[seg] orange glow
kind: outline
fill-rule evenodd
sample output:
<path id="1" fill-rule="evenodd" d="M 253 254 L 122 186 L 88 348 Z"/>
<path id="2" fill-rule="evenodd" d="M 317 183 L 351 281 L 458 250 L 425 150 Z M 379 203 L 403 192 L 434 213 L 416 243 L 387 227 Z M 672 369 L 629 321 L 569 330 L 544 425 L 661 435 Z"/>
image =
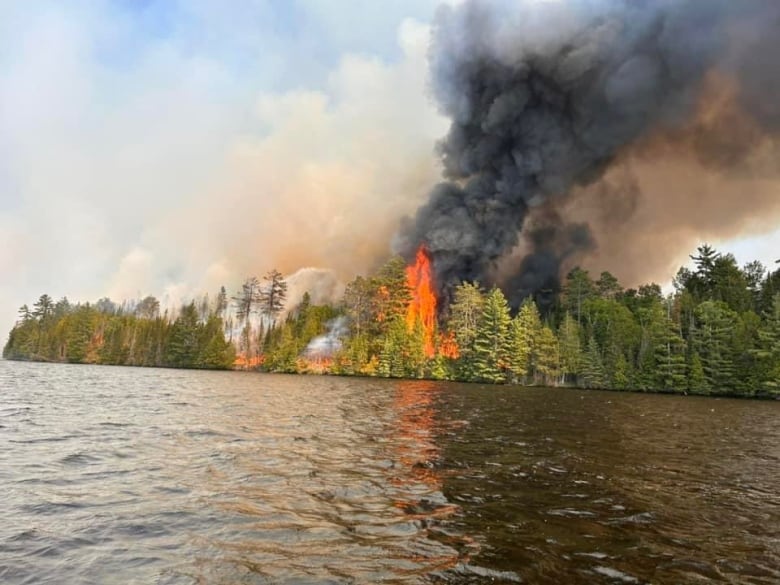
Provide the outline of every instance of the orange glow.
<path id="1" fill-rule="evenodd" d="M 409 331 L 413 330 L 418 321 L 422 324 L 426 357 L 433 357 L 435 353 L 434 338 L 436 319 L 436 311 L 437 301 L 433 289 L 430 258 L 424 246 L 420 246 L 416 255 L 415 264 L 406 268 L 407 283 L 413 296 L 408 307 L 406 320 Z"/>
<path id="2" fill-rule="evenodd" d="M 317 374 L 323 374 L 330 373 L 333 363 L 332 358 L 326 357 L 317 357 L 313 358 L 298 358 L 298 370 L 302 372 Z"/>
<path id="3" fill-rule="evenodd" d="M 248 359 L 246 357 L 244 354 L 239 354 L 235 359 L 233 363 L 233 368 L 243 369 L 256 368 L 263 364 L 265 357 L 264 355 L 255 356 Z"/>
<path id="4" fill-rule="evenodd" d="M 390 296 L 389 291 L 385 285 L 378 287 L 377 295 L 380 301 L 380 307 L 385 305 L 388 300 Z M 376 318 L 378 322 L 383 323 L 386 318 L 384 311 L 380 308 Z"/>
<path id="5" fill-rule="evenodd" d="M 447 358 L 454 359 L 458 359 L 460 355 L 459 352 L 459 347 L 453 331 L 446 334 L 441 334 L 439 349 L 441 355 Z"/>

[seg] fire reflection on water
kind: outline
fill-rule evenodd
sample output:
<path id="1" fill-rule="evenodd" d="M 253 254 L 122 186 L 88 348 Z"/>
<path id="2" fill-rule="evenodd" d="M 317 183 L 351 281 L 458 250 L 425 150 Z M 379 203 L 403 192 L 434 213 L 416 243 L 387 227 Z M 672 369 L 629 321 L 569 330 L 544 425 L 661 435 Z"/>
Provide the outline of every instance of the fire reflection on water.
<path id="1" fill-rule="evenodd" d="M 433 558 L 429 555 L 411 559 L 415 562 L 424 562 L 441 570 L 449 569 L 468 561 L 469 555 L 477 549 L 474 541 L 467 536 L 448 532 L 445 527 L 446 520 L 459 512 L 459 506 L 448 502 L 443 493 L 443 477 L 438 465 L 442 450 L 437 443 L 437 434 L 443 431 L 442 425 L 436 416 L 436 400 L 442 387 L 431 382 L 402 382 L 397 385 L 393 400 L 394 409 L 397 413 L 397 429 L 395 435 L 395 458 L 404 472 L 393 475 L 390 480 L 400 496 L 394 502 L 394 506 L 405 513 L 409 518 L 419 523 L 430 538 L 448 546 L 452 553 Z M 425 494 L 418 498 L 410 497 L 417 492 Z"/>

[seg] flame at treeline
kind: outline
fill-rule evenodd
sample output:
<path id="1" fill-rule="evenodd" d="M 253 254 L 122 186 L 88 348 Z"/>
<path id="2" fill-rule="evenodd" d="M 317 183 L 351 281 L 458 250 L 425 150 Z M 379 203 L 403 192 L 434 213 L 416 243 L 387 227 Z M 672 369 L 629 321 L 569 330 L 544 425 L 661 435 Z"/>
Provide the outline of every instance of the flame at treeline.
<path id="1" fill-rule="evenodd" d="M 406 321 L 410 331 L 414 329 L 418 322 L 422 325 L 425 351 L 427 357 L 433 357 L 435 353 L 436 310 L 437 306 L 437 300 L 433 290 L 431 263 L 426 247 L 421 245 L 417 251 L 414 264 L 407 267 L 406 272 L 408 286 L 412 297 L 408 307 Z"/>

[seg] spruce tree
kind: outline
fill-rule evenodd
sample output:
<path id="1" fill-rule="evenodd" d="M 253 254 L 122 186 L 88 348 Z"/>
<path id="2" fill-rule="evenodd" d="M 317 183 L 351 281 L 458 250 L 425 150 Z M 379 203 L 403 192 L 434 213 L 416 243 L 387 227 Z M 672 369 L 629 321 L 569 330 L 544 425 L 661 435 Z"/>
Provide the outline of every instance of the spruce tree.
<path id="1" fill-rule="evenodd" d="M 765 315 L 764 325 L 759 329 L 759 349 L 753 351 L 763 365 L 762 372 L 762 389 L 773 394 L 780 394 L 780 293 L 775 295 L 770 309 Z"/>
<path id="2" fill-rule="evenodd" d="M 583 356 L 581 338 L 581 329 L 578 323 L 572 318 L 570 313 L 566 312 L 558 330 L 558 334 L 561 363 L 561 373 L 562 381 L 570 380 L 575 383 L 582 367 Z"/>
<path id="3" fill-rule="evenodd" d="M 535 369 L 536 376 L 538 380 L 547 385 L 553 385 L 558 377 L 560 368 L 560 358 L 558 341 L 553 331 L 548 326 L 544 326 L 540 329 L 535 346 L 535 354 L 536 358 Z"/>
<path id="4" fill-rule="evenodd" d="M 522 304 L 516 316 L 512 321 L 510 332 L 510 337 L 508 367 L 511 377 L 514 381 L 525 382 L 536 374 L 537 354 L 537 346 L 542 326 L 538 310 L 535 303 L 531 298 L 527 298 Z"/>
<path id="5" fill-rule="evenodd" d="M 694 350 L 691 355 L 690 366 L 688 369 L 687 385 L 688 391 L 694 394 L 708 394 L 711 388 L 705 374 L 701 359 L 697 352 Z"/>
<path id="6" fill-rule="evenodd" d="M 464 282 L 455 288 L 453 299 L 450 309 L 449 330 L 454 333 L 460 356 L 457 363 L 458 378 L 469 380 L 475 376 L 474 369 L 475 342 L 481 321 L 484 305 L 484 300 L 482 292 L 477 284 Z"/>
<path id="7" fill-rule="evenodd" d="M 581 378 L 586 388 L 607 388 L 607 377 L 599 347 L 594 336 L 591 336 L 588 341 L 583 359 L 582 371 Z"/>
<path id="8" fill-rule="evenodd" d="M 482 314 L 474 345 L 474 375 L 477 380 L 495 383 L 506 381 L 506 375 L 508 363 L 509 341 L 509 328 L 511 320 L 507 301 L 500 289 L 494 287 L 486 296 Z"/>

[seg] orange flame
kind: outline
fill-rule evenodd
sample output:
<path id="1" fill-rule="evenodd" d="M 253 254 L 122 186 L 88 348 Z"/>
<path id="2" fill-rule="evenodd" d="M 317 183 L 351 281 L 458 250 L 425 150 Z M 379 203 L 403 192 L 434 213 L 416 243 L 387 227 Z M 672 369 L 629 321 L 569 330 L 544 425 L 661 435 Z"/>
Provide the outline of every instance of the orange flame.
<path id="1" fill-rule="evenodd" d="M 255 368 L 260 366 L 264 363 L 265 359 L 264 355 L 255 356 L 247 358 L 245 354 L 241 354 L 237 355 L 233 363 L 233 368 L 244 369 Z"/>
<path id="2" fill-rule="evenodd" d="M 434 336 L 436 320 L 436 309 L 437 301 L 433 289 L 430 258 L 424 246 L 420 246 L 416 255 L 415 264 L 406 268 L 407 283 L 412 295 L 407 311 L 407 326 L 411 332 L 419 321 L 422 324 L 425 352 L 428 357 L 433 357 L 435 353 Z"/>
<path id="3" fill-rule="evenodd" d="M 446 334 L 441 334 L 439 349 L 441 355 L 447 358 L 454 359 L 458 359 L 460 355 L 458 344 L 453 331 Z"/>

